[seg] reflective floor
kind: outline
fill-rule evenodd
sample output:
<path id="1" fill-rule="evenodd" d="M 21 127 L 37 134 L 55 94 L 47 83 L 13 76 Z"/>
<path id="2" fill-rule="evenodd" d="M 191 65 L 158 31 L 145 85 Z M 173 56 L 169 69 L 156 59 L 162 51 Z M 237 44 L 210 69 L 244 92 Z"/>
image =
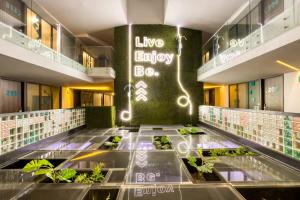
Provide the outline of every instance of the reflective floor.
<path id="1" fill-rule="evenodd" d="M 209 129 L 201 127 L 201 131 L 205 133 L 200 135 L 181 135 L 178 130 L 181 126 L 156 126 L 146 125 L 136 129 L 105 129 L 81 130 L 67 137 L 48 143 L 40 148 L 4 163 L 0 164 L 0 200 L 13 199 L 48 200 L 108 200 L 121 199 L 128 200 L 132 199 L 191 200 L 206 200 L 265 199 L 269 200 L 280 199 L 300 199 L 300 173 L 297 171 L 252 149 L 257 154 L 252 156 L 224 156 L 218 157 L 213 169 L 213 173 L 203 179 L 199 179 L 188 164 L 186 158 L 190 155 L 198 157 L 197 149 L 202 148 L 204 152 L 213 149 L 234 149 L 240 146 L 237 142 L 229 139 Z M 48 159 L 57 169 L 66 168 L 73 168 L 77 170 L 90 171 L 100 162 L 104 163 L 105 178 L 102 183 L 92 184 L 58 183 L 45 183 L 43 176 L 35 177 L 30 174 L 22 174 L 22 168 L 33 159 Z M 153 143 L 154 136 L 168 136 L 171 141 L 171 149 L 158 149 Z M 110 140 L 112 136 L 121 136 L 121 141 L 115 148 L 103 150 L 103 146 Z"/>

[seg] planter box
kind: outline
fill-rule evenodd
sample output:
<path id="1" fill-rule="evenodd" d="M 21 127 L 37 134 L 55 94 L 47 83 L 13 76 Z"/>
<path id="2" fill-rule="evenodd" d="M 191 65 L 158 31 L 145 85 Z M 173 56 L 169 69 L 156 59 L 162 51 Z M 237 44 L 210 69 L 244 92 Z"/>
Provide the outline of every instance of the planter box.
<path id="1" fill-rule="evenodd" d="M 47 177 L 45 178 L 38 183 L 56 184 L 74 184 L 73 182 L 71 183 L 63 182 L 57 183 L 53 183 L 53 181 L 49 178 Z M 76 175 L 82 174 L 84 173 L 88 173 L 86 174 L 91 175 L 92 173 L 92 171 L 90 170 L 80 170 L 79 172 L 78 170 Z M 108 172 L 109 171 L 102 171 L 103 176 L 104 174 L 104 179 L 102 180 L 104 180 Z M 93 183 L 95 184 L 99 184 L 100 182 L 98 183 Z"/>
<path id="2" fill-rule="evenodd" d="M 169 144 L 163 145 L 161 146 L 162 148 L 159 148 L 159 147 L 155 142 L 154 138 L 160 138 L 165 136 L 153 136 L 152 142 L 156 149 L 157 150 L 171 150 L 172 148 L 172 144 L 171 143 Z M 163 148 L 165 146 L 167 146 L 167 148 Z M 168 136 L 169 140 L 170 140 L 170 139 Z"/>
<path id="3" fill-rule="evenodd" d="M 115 137 L 117 137 L 115 136 L 112 136 L 108 138 L 99 148 L 99 149 L 104 150 L 114 150 L 118 148 L 121 142 L 121 140 L 119 143 L 115 143 L 114 142 L 115 146 L 108 146 L 104 144 L 107 142 L 112 142 L 114 138 Z M 122 138 L 121 136 L 117 136 L 118 137 L 120 137 L 122 141 Z"/>
<path id="4" fill-rule="evenodd" d="M 211 173 L 202 173 L 202 176 L 199 176 L 199 172 L 193 167 L 188 164 L 188 160 L 185 158 L 182 159 L 186 167 L 190 173 L 193 179 L 194 184 L 195 183 L 208 182 L 217 182 L 224 181 L 224 179 L 220 176 L 213 170 L 213 172 Z M 201 164 L 201 159 L 198 158 L 196 163 L 199 165 Z"/>

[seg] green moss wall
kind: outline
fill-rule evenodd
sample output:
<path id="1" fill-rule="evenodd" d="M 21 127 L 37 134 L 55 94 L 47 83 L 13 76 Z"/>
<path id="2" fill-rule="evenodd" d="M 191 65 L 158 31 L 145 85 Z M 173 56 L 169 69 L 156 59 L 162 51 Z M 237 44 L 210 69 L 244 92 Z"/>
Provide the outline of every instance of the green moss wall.
<path id="1" fill-rule="evenodd" d="M 134 40 L 135 36 L 154 38 L 159 38 L 164 40 L 165 44 L 163 48 L 152 48 L 138 49 L 147 52 L 154 50 L 164 53 L 174 53 L 174 59 L 171 65 L 159 64 L 154 65 L 148 64 L 142 64 L 144 67 L 151 67 L 160 73 L 159 77 L 147 77 L 141 78 L 133 77 L 133 86 L 141 79 L 148 85 L 148 102 L 138 102 L 134 101 L 136 95 L 132 95 L 132 102 L 133 118 L 129 125 L 151 124 L 179 124 L 196 123 L 198 116 L 198 106 L 202 104 L 203 96 L 203 87 L 202 83 L 197 82 L 197 70 L 201 64 L 201 59 L 202 33 L 199 31 L 181 28 L 181 35 L 185 36 L 188 40 L 183 40 L 183 46 L 181 58 L 181 81 L 184 87 L 190 93 L 193 104 L 193 115 L 189 116 L 188 111 L 188 107 L 183 108 L 177 105 L 177 98 L 184 94 L 180 89 L 177 80 L 177 61 L 176 57 L 177 49 L 177 42 L 176 38 L 177 32 L 176 27 L 161 25 L 132 25 L 132 45 L 133 51 L 136 50 Z M 116 71 L 115 88 L 115 101 L 117 116 L 117 125 L 128 125 L 121 122 L 120 117 L 120 112 L 128 107 L 127 94 L 128 90 L 124 89 L 128 82 L 128 26 L 124 26 L 115 28 L 115 43 L 114 66 Z M 137 63 L 132 58 L 132 71 L 135 64 L 141 64 Z"/>

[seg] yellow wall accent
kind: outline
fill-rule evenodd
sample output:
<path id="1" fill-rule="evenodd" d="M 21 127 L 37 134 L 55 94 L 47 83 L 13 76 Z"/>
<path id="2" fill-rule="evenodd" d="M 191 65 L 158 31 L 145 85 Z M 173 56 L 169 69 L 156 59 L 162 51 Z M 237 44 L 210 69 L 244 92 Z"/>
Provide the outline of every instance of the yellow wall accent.
<path id="1" fill-rule="evenodd" d="M 60 88 L 58 87 L 52 87 L 53 102 L 53 109 L 59 109 L 59 102 Z"/>
<path id="2" fill-rule="evenodd" d="M 74 106 L 74 90 L 67 87 L 62 87 L 62 108 L 64 109 L 69 108 L 73 108 Z"/>

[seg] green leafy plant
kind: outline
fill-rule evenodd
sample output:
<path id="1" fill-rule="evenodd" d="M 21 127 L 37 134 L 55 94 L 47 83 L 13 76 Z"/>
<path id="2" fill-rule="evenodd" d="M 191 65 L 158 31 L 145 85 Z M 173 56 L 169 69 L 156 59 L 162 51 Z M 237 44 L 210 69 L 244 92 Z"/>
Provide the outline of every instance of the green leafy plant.
<path id="1" fill-rule="evenodd" d="M 109 140 L 111 141 L 106 141 L 104 144 L 104 145 L 113 149 L 117 148 L 118 145 L 122 138 L 118 136 L 116 136 L 111 139 Z"/>
<path id="2" fill-rule="evenodd" d="M 33 160 L 26 164 L 22 170 L 25 173 L 32 173 L 36 176 L 40 175 L 44 175 L 51 179 L 53 183 L 57 183 L 64 182 L 71 183 L 74 179 L 74 183 L 78 183 L 91 184 L 96 182 L 100 182 L 105 178 L 103 174 L 102 173 L 102 168 L 104 167 L 104 163 L 100 163 L 95 166 L 91 175 L 87 173 L 83 173 L 77 174 L 76 170 L 69 168 L 62 169 L 58 170 L 55 170 L 53 165 L 47 160 L 46 159 L 43 159 L 39 160 Z"/>
<path id="3" fill-rule="evenodd" d="M 104 179 L 104 175 L 102 173 L 102 168 L 104 167 L 104 163 L 101 162 L 99 163 L 94 167 L 93 172 L 91 176 L 92 177 L 90 177 L 93 182 L 100 182 Z"/>
<path id="4" fill-rule="evenodd" d="M 121 141 L 121 137 L 117 136 L 115 136 L 112 141 L 114 143 L 119 143 Z"/>
<path id="5" fill-rule="evenodd" d="M 74 183 L 91 184 L 94 183 L 92 182 L 94 181 L 90 180 L 89 175 L 86 173 L 82 173 L 77 176 L 76 177 L 74 181 Z"/>
<path id="6" fill-rule="evenodd" d="M 192 134 L 198 134 L 200 132 L 199 128 L 194 127 L 190 127 L 188 128 L 181 128 L 179 129 L 179 133 L 182 135 L 186 135 L 190 134 L 194 135 Z"/>
<path id="7" fill-rule="evenodd" d="M 242 146 L 240 146 L 240 147 L 234 150 L 224 149 L 216 149 L 210 150 L 210 155 L 214 157 L 219 156 L 242 156 L 247 155 L 245 156 L 250 156 L 257 155 L 254 152 L 248 151 L 246 147 Z"/>
<path id="8" fill-rule="evenodd" d="M 158 149 L 171 149 L 171 142 L 169 137 L 167 136 L 155 136 L 153 142 L 153 143 L 156 147 Z"/>
<path id="9" fill-rule="evenodd" d="M 199 131 L 199 129 L 197 128 L 190 128 L 190 133 L 193 134 L 197 134 Z"/>
<path id="10" fill-rule="evenodd" d="M 180 127 L 179 132 L 181 135 L 185 135 L 189 134 L 189 131 L 188 130 L 184 128 L 181 128 Z"/>
<path id="11" fill-rule="evenodd" d="M 109 194 L 106 198 L 106 200 L 110 200 L 110 192 Z"/>
<path id="12" fill-rule="evenodd" d="M 203 151 L 202 149 L 198 149 L 197 151 L 199 155 L 201 162 L 201 163 L 199 166 L 197 163 L 197 158 L 193 156 L 190 155 L 187 159 L 188 159 L 188 164 L 193 167 L 196 168 L 199 173 L 212 173 L 213 171 L 214 164 L 216 159 L 215 157 L 204 157 L 203 155 Z"/>
<path id="13" fill-rule="evenodd" d="M 40 160 L 33 160 L 26 164 L 22 170 L 24 173 L 28 173 L 32 172 L 35 175 L 44 175 L 51 179 L 54 183 L 65 182 L 71 182 L 71 179 L 76 175 L 76 171 L 73 169 L 67 168 L 59 170 L 55 170 L 53 165 L 47 160 L 46 159 L 42 159 Z"/>
<path id="14" fill-rule="evenodd" d="M 75 183 L 79 183 L 90 184 L 95 183 L 102 182 L 105 177 L 102 173 L 102 168 L 104 167 L 104 163 L 100 163 L 95 166 L 91 175 L 90 175 L 86 173 L 79 174 L 74 181 Z"/>

